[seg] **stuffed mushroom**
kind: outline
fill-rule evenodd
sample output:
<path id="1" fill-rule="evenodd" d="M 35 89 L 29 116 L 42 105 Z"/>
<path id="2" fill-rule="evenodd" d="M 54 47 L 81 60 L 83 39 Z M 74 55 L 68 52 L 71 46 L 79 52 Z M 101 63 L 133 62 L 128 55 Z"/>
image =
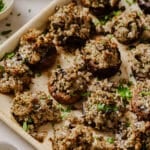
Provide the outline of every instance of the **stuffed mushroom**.
<path id="1" fill-rule="evenodd" d="M 124 105 L 122 99 L 119 95 L 116 94 L 118 84 L 105 80 L 103 81 L 97 81 L 92 84 L 89 90 L 90 91 L 90 95 L 87 97 L 87 101 L 84 103 L 83 108 L 85 123 L 99 130 L 104 131 L 110 131 L 117 129 L 118 124 L 119 126 L 119 121 L 122 116 L 125 109 L 124 110 Z"/>
<path id="2" fill-rule="evenodd" d="M 130 62 L 131 64 L 131 68 L 133 72 L 134 77 L 138 80 L 143 80 L 147 79 L 145 78 L 150 79 L 150 58 L 149 60 L 150 56 L 150 44 L 140 44 L 136 46 L 137 47 L 131 50 L 132 56 L 132 58 Z"/>
<path id="3" fill-rule="evenodd" d="M 84 43 L 90 36 L 92 26 L 91 19 L 89 15 L 89 12 L 76 4 L 77 3 L 71 3 L 65 6 L 59 8 L 55 14 L 49 18 L 49 25 L 50 23 L 49 31 L 50 37 L 51 35 L 54 39 L 54 43 L 57 45 L 63 45 L 74 47 L 79 47 L 79 46 L 84 44 Z"/>
<path id="4" fill-rule="evenodd" d="M 105 13 L 111 12 L 110 11 L 111 9 L 115 7 L 117 7 L 117 5 L 119 1 L 120 0 L 92 0 L 94 1 L 88 0 L 81 0 L 82 5 L 86 7 L 90 8 L 91 11 L 95 14 L 99 16 Z"/>
<path id="5" fill-rule="evenodd" d="M 35 128 L 40 126 L 44 123 L 51 122 L 56 122 L 60 121 L 61 117 L 60 116 L 60 112 L 58 108 L 57 109 L 57 104 L 51 99 L 43 92 L 37 92 L 33 93 L 28 91 L 26 92 L 16 94 L 15 98 L 13 99 L 13 103 L 11 109 L 13 115 L 18 122 L 22 125 L 25 121 L 30 123 L 29 120 L 32 120 L 32 123 L 31 123 Z"/>
<path id="6" fill-rule="evenodd" d="M 87 65 L 88 70 L 92 72 L 96 75 L 101 78 L 108 77 L 114 75 L 119 69 L 121 64 L 120 53 L 118 49 L 118 48 L 117 44 L 113 42 L 108 38 L 99 38 L 92 40 L 88 41 L 82 51 L 83 53 L 83 57 Z"/>
<path id="7" fill-rule="evenodd" d="M 56 56 L 57 52 L 55 47 L 52 41 L 49 37 L 45 36 L 41 33 L 41 31 L 35 29 L 31 29 L 33 30 L 30 30 L 25 34 L 21 37 L 20 44 L 19 48 L 18 53 L 20 56 L 28 65 L 39 68 L 46 68 L 52 65 L 55 61 Z"/>
<path id="8" fill-rule="evenodd" d="M 138 82 L 136 86 L 134 87 L 133 92 L 133 97 L 131 103 L 132 107 L 132 111 L 136 113 L 139 119 L 146 120 L 150 120 L 150 116 L 149 118 L 150 114 L 150 80 L 146 80 L 143 82 Z"/>
<path id="9" fill-rule="evenodd" d="M 129 44 L 135 41 L 140 37 L 142 26 L 142 22 L 139 16 L 137 11 L 129 11 L 131 12 L 126 11 L 115 19 L 113 24 L 112 31 L 112 32 L 119 42 L 125 44 Z"/>
<path id="10" fill-rule="evenodd" d="M 82 96 L 82 94 L 86 92 L 88 81 L 89 83 L 91 74 L 88 72 L 82 70 L 77 67 L 73 67 L 71 68 L 64 69 L 62 68 L 58 68 L 54 71 L 50 77 L 48 85 L 49 91 L 52 96 L 60 103 L 65 104 L 72 104 L 80 100 Z"/>

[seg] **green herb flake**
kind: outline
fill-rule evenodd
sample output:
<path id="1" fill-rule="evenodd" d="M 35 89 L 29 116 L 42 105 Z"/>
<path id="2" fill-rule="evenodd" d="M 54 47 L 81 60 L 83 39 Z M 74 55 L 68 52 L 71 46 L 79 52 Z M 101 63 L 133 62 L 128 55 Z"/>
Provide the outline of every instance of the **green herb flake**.
<path id="1" fill-rule="evenodd" d="M 108 137 L 106 141 L 111 144 L 113 144 L 115 140 L 113 137 Z"/>
<path id="2" fill-rule="evenodd" d="M 109 18 L 108 14 L 107 16 L 106 14 L 104 17 L 105 20 L 108 20 Z"/>
<path id="3" fill-rule="evenodd" d="M 148 26 L 144 26 L 144 30 L 150 30 L 150 27 Z"/>
<path id="4" fill-rule="evenodd" d="M 0 34 L 2 35 L 6 35 L 12 32 L 12 30 L 4 30 L 6 31 L 2 31 Z"/>
<path id="5" fill-rule="evenodd" d="M 13 52 L 9 53 L 5 53 L 7 54 L 3 57 L 11 59 L 12 58 L 15 56 L 15 53 Z"/>
<path id="6" fill-rule="evenodd" d="M 99 140 L 99 137 L 97 136 L 92 137 L 96 140 Z"/>
<path id="7" fill-rule="evenodd" d="M 94 19 L 93 22 L 95 26 L 99 26 L 97 25 L 101 24 L 99 20 L 98 19 Z"/>
<path id="8" fill-rule="evenodd" d="M 132 98 L 132 94 L 129 88 L 127 87 L 125 87 L 121 85 L 119 86 L 117 91 L 120 96 L 125 100 L 130 100 L 128 99 Z"/>
<path id="9" fill-rule="evenodd" d="M 59 106 L 58 104 L 58 109 L 60 109 L 61 113 L 61 117 L 63 120 L 68 116 L 71 111 L 71 108 L 69 106 L 65 108 L 65 107 L 60 104 Z"/>
<path id="10" fill-rule="evenodd" d="M 0 0 L 0 11 L 2 11 L 4 7 L 4 3 L 3 0 Z"/>
<path id="11" fill-rule="evenodd" d="M 28 125 L 26 121 L 24 122 L 23 123 L 23 127 L 24 131 L 26 131 L 27 133 L 28 129 Z"/>
<path id="12" fill-rule="evenodd" d="M 51 99 L 51 95 L 48 95 L 48 99 Z"/>
<path id="13" fill-rule="evenodd" d="M 119 10 L 115 11 L 112 12 L 113 16 L 119 16 L 121 13 L 121 11 Z"/>
<path id="14" fill-rule="evenodd" d="M 83 97 L 87 97 L 91 95 L 91 92 L 84 92 L 86 93 L 81 93 L 82 98 Z"/>
<path id="15" fill-rule="evenodd" d="M 99 104 L 98 103 L 97 108 L 99 111 L 104 111 L 105 109 L 105 104 Z"/>
<path id="16" fill-rule="evenodd" d="M 109 34 L 108 37 L 110 39 L 112 39 L 114 37 L 113 34 Z"/>
<path id="17" fill-rule="evenodd" d="M 107 113 L 108 112 L 113 112 L 118 111 L 118 107 L 114 106 L 107 105 L 103 104 L 99 104 L 98 103 L 97 108 L 99 111 L 103 111 Z"/>
<path id="18" fill-rule="evenodd" d="M 66 119 L 69 114 L 69 112 L 63 112 L 61 113 L 61 117 L 64 121 L 65 117 Z"/>
<path id="19" fill-rule="evenodd" d="M 139 94 L 141 94 L 141 96 L 146 96 L 150 95 L 150 91 L 143 91 Z"/>
<path id="20" fill-rule="evenodd" d="M 128 4 L 130 6 L 135 3 L 135 0 L 126 0 L 126 1 Z"/>
<path id="21" fill-rule="evenodd" d="M 108 20 L 102 19 L 99 21 L 101 25 L 105 25 L 107 21 Z"/>

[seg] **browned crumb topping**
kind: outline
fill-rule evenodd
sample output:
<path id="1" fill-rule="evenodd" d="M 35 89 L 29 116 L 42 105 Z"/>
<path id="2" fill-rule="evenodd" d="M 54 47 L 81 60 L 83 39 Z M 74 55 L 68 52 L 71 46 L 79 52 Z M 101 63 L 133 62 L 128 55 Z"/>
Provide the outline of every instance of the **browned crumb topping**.
<path id="1" fill-rule="evenodd" d="M 83 125 L 76 125 L 75 127 L 71 128 L 69 128 L 65 127 L 59 130 L 55 131 L 58 134 L 55 134 L 54 142 L 53 146 L 54 150 L 65 150 L 63 149 L 67 150 L 71 149 L 76 150 L 90 150 L 93 142 L 93 136 L 90 128 Z"/>
<path id="2" fill-rule="evenodd" d="M 95 40 L 92 40 L 88 41 L 83 49 L 83 56 L 85 60 L 90 71 L 91 71 L 95 72 L 99 74 L 99 76 L 109 76 L 109 74 L 112 75 L 117 72 L 120 67 L 121 62 L 120 55 L 119 50 L 118 52 L 118 47 L 116 43 L 111 42 L 111 40 L 107 38 L 99 38 Z"/>
<path id="3" fill-rule="evenodd" d="M 133 91 L 132 106 L 132 111 L 136 113 L 139 118 L 142 119 L 150 120 L 149 115 L 150 117 L 150 80 L 146 80 L 143 82 L 138 82 L 136 86 L 134 87 Z"/>
<path id="4" fill-rule="evenodd" d="M 63 44 L 70 45 L 78 46 L 81 45 L 86 40 L 89 38 L 91 30 L 91 19 L 88 14 L 89 12 L 76 4 L 77 3 L 69 3 L 69 4 L 59 8 L 56 13 L 49 18 L 50 25 L 49 29 L 49 33 L 54 39 L 56 45 L 65 45 Z"/>
<path id="5" fill-rule="evenodd" d="M 90 0 L 80 0 L 83 6 L 90 8 L 91 11 L 95 14 L 99 16 L 100 15 L 102 15 L 106 13 L 110 12 L 111 9 L 115 7 L 117 7 L 119 0 L 92 0 L 94 1 Z"/>
<path id="6" fill-rule="evenodd" d="M 29 87 L 28 86 L 31 82 L 31 77 L 25 75 L 21 77 L 15 77 L 10 75 L 6 73 L 3 73 L 3 75 L 1 75 L 0 82 L 0 92 L 3 93 L 19 92 L 23 91 L 25 87 Z"/>
<path id="7" fill-rule="evenodd" d="M 0 63 L 0 92 L 3 93 L 14 93 L 22 91 L 27 87 L 29 87 L 29 85 L 31 82 L 32 71 L 30 69 L 21 59 L 20 60 L 16 53 L 12 58 L 7 58 L 3 59 Z"/>
<path id="8" fill-rule="evenodd" d="M 93 0 L 95 1 L 87 0 L 81 0 L 82 4 L 90 8 L 103 8 L 108 9 L 108 6 L 113 6 L 111 7 L 115 6 L 115 4 L 119 1 L 117 0 L 106 0 L 108 1 L 104 0 Z"/>
<path id="9" fill-rule="evenodd" d="M 132 55 L 133 59 L 132 57 L 131 63 L 131 67 L 134 75 L 137 80 L 145 80 L 145 78 L 150 79 L 150 58 L 149 60 L 150 56 L 150 44 L 139 44 L 136 48 L 131 51 Z"/>
<path id="10" fill-rule="evenodd" d="M 48 55 L 49 51 L 53 50 L 56 53 L 55 47 L 50 38 L 49 38 L 43 34 L 42 34 L 40 30 L 33 29 L 29 31 L 24 35 L 22 36 L 20 42 L 20 46 L 18 52 L 22 59 L 26 62 L 32 65 L 39 63 L 43 59 Z"/>
<path id="11" fill-rule="evenodd" d="M 141 39 L 141 41 L 150 41 L 150 15 L 146 15 L 146 17 L 144 19 L 143 27 L 143 31 Z"/>
<path id="12" fill-rule="evenodd" d="M 70 104 L 68 103 L 73 103 L 77 101 L 81 98 L 82 94 L 84 94 L 85 93 L 87 88 L 87 84 L 90 80 L 90 78 L 91 74 L 88 72 L 80 70 L 78 67 L 72 67 L 67 69 L 59 68 L 53 72 L 49 80 L 49 90 L 51 94 L 55 99 L 61 103 Z"/>
<path id="13" fill-rule="evenodd" d="M 56 8 L 56 13 L 50 17 L 47 25 L 46 30 L 31 29 L 21 37 L 20 42 L 15 52 L 6 55 L 0 62 L 0 93 L 16 93 L 12 103 L 11 112 L 16 121 L 21 125 L 23 129 L 36 139 L 43 142 L 48 133 L 46 127 L 51 123 L 54 129 L 54 136 L 52 140 L 54 150 L 150 150 L 150 80 L 150 50 L 150 44 L 138 44 L 135 48 L 127 52 L 131 53 L 132 59 L 130 63 L 133 74 L 137 82 L 131 88 L 127 82 L 113 81 L 114 78 L 103 80 L 100 79 L 113 76 L 119 69 L 122 62 L 120 54 L 124 53 L 121 47 L 134 46 L 132 45 L 127 45 L 139 40 L 139 42 L 149 42 L 149 15 L 144 15 L 135 10 L 129 9 L 122 13 L 123 9 L 115 10 L 122 7 L 119 0 L 81 0 L 78 2 L 73 0 L 68 4 L 62 7 Z M 61 57 L 56 62 L 61 64 L 62 58 L 73 57 L 73 63 L 67 59 L 67 64 L 71 63 L 73 67 L 67 68 L 63 68 L 59 65 L 52 73 L 48 82 L 48 89 L 53 98 L 49 96 L 44 92 L 37 92 L 25 91 L 30 85 L 33 72 L 45 67 L 47 68 L 51 65 L 55 63 L 56 54 Z M 126 68 L 128 64 L 123 64 L 121 71 Z M 108 33 L 112 33 L 113 39 L 106 35 Z M 102 32 L 107 37 L 101 37 Z M 129 5 L 134 2 L 126 1 Z M 56 130 L 57 123 L 62 123 L 60 124 Z M 98 75 L 98 80 L 94 77 Z M 77 110 L 81 111 L 76 114 Z M 70 53 L 66 52 L 67 49 Z M 77 49 L 74 51 L 71 49 Z"/>
<path id="14" fill-rule="evenodd" d="M 0 63 L 0 66 L 3 67 L 3 71 L 9 73 L 9 74 L 14 76 L 19 75 L 23 75 L 24 73 L 31 72 L 31 71 L 30 69 L 20 57 L 17 53 L 16 53 L 14 57 L 10 58 L 3 59 Z"/>
<path id="15" fill-rule="evenodd" d="M 33 120 L 31 121 L 32 123 L 30 124 L 36 128 L 37 127 L 38 127 L 44 123 L 51 122 L 56 122 L 60 121 L 60 112 L 56 105 L 54 101 L 47 96 L 44 92 L 30 93 L 32 92 L 25 92 L 21 94 L 17 94 L 13 101 L 12 109 L 12 113 L 18 122 L 22 125 L 24 121 L 31 123 L 30 122 L 29 120 Z M 30 130 L 30 127 L 29 128 Z"/>
<path id="16" fill-rule="evenodd" d="M 107 130 L 111 129 L 112 130 L 117 129 L 117 128 L 119 121 L 123 114 L 124 110 L 124 106 L 122 98 L 117 94 L 117 89 L 119 85 L 118 85 L 115 83 L 107 82 L 109 81 L 105 80 L 100 82 L 100 81 L 93 83 L 89 90 L 91 94 L 90 95 L 84 105 L 85 122 L 93 127 L 97 129 L 103 130 Z"/>
<path id="17" fill-rule="evenodd" d="M 133 121 L 132 119 L 132 123 L 128 123 L 128 124 L 124 122 L 124 124 L 122 121 L 122 123 L 119 130 L 118 129 L 118 133 L 116 133 L 116 137 L 118 148 L 125 150 L 131 149 L 138 150 L 146 149 L 146 150 L 150 149 L 150 143 L 149 145 L 150 139 L 150 122 L 139 121 L 139 122 L 136 120 Z"/>
<path id="18" fill-rule="evenodd" d="M 138 14 L 139 13 L 135 11 L 131 11 L 129 12 L 127 11 L 125 12 L 114 20 L 112 31 L 114 35 L 118 40 L 120 42 L 125 44 L 129 44 L 129 43 L 133 42 L 139 38 L 141 31 L 142 26 L 142 22 Z"/>

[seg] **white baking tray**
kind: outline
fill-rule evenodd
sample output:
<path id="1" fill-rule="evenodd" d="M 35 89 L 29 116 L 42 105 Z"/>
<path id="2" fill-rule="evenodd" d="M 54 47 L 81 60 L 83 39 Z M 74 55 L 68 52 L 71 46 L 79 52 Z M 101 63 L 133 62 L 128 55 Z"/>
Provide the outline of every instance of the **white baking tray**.
<path id="1" fill-rule="evenodd" d="M 42 29 L 46 24 L 48 20 L 48 17 L 54 13 L 57 6 L 61 6 L 71 1 L 72 0 L 53 0 L 47 8 L 43 10 L 40 14 L 35 17 L 24 26 L 17 32 L 4 43 L 0 47 L 0 58 L 2 58 L 5 54 L 14 50 L 18 44 L 20 37 L 26 32 L 30 29 L 33 28 Z M 33 138 L 20 127 L 13 118 L 11 114 L 10 107 L 11 109 L 12 98 L 8 96 L 0 94 L 0 119 L 4 121 L 7 125 L 15 131 L 33 146 L 37 149 L 40 150 L 51 150 L 52 148 L 52 144 L 50 140 L 50 138 L 53 134 L 53 131 L 50 124 L 49 127 L 50 131 L 48 135 L 45 139 L 43 143 L 38 142 L 38 141 Z M 122 77 L 125 78 L 130 78 L 131 70 L 130 66 L 125 64 L 128 64 L 128 60 L 129 56 L 126 50 L 127 47 L 119 43 L 118 42 L 119 49 L 121 49 L 120 54 L 121 52 L 121 57 L 122 63 L 121 68 L 120 68 L 123 73 L 122 72 Z M 36 83 L 31 89 L 31 91 L 34 91 L 34 89 L 39 90 L 43 90 L 46 92 L 48 92 L 47 86 L 46 87 L 43 85 L 47 85 L 47 80 L 46 78 L 40 77 L 38 79 L 34 79 L 33 83 L 37 82 Z M 60 57 L 60 63 L 66 66 L 70 65 L 70 60 L 68 65 L 65 61 L 67 59 L 66 57 L 62 57 L 61 59 Z M 117 75 L 114 79 L 116 80 Z"/>
<path id="2" fill-rule="evenodd" d="M 54 13 L 57 6 L 61 6 L 71 1 L 69 0 L 53 0 L 49 5 L 49 6 L 42 11 L 35 17 L 26 24 L 19 30 L 13 35 L 4 43 L 0 46 L 0 58 L 2 58 L 6 53 L 14 51 L 16 47 L 18 44 L 20 37 L 31 28 L 35 28 L 39 29 L 43 28 L 47 21 L 48 21 L 48 17 Z M 46 138 L 43 143 L 38 142 L 38 141 L 33 138 L 27 133 L 16 123 L 11 114 L 10 107 L 11 109 L 12 98 L 6 95 L 0 94 L 0 119 L 3 121 L 11 128 L 28 142 L 34 147 L 39 150 L 51 150 L 52 148 L 51 142 L 50 142 L 49 138 Z"/>

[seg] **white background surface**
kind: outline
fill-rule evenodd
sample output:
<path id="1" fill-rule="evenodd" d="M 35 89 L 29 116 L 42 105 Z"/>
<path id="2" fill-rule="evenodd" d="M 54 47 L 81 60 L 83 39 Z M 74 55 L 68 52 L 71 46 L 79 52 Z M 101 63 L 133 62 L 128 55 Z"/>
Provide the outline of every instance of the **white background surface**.
<path id="1" fill-rule="evenodd" d="M 13 31 L 10 34 L 6 35 L 0 35 L 0 44 L 6 40 L 15 32 L 29 20 L 34 16 L 37 14 L 53 0 L 15 0 L 15 1 L 12 13 L 8 18 L 2 21 L 0 21 L 0 34 L 2 31 L 11 30 Z M 2 122 L 0 120 L 0 142 L 7 142 L 13 145 L 20 150 L 33 150 L 33 148 L 28 144 L 19 136 L 17 135 Z M 10 26 L 6 26 L 6 24 L 10 24 Z"/>

